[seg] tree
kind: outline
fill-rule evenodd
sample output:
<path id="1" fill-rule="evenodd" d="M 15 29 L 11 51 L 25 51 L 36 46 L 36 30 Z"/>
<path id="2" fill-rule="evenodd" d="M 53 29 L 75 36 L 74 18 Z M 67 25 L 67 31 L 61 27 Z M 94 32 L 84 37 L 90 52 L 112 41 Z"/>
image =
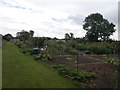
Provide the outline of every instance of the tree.
<path id="1" fill-rule="evenodd" d="M 16 37 L 20 37 L 20 32 L 17 32 L 16 35 Z"/>
<path id="2" fill-rule="evenodd" d="M 14 37 L 10 34 L 7 34 L 3 36 L 3 40 L 5 40 L 9 41 Z"/>
<path id="3" fill-rule="evenodd" d="M 65 39 L 66 41 L 69 40 L 70 37 L 68 33 L 65 34 Z"/>
<path id="4" fill-rule="evenodd" d="M 29 39 L 30 35 L 29 32 L 28 32 L 24 30 L 20 31 L 22 32 L 17 32 L 17 36 L 21 41 L 25 41 Z"/>
<path id="5" fill-rule="evenodd" d="M 33 29 L 32 31 L 31 29 L 29 32 L 30 37 L 33 37 L 34 33 Z"/>
<path id="6" fill-rule="evenodd" d="M 58 40 L 58 38 L 54 37 L 53 40 Z"/>
<path id="7" fill-rule="evenodd" d="M 74 38 L 74 34 L 72 33 L 70 33 L 70 38 L 73 39 Z"/>
<path id="8" fill-rule="evenodd" d="M 85 38 L 86 36 L 87 40 L 92 41 L 96 41 L 100 40 L 105 41 L 109 40 L 110 35 L 114 34 L 112 33 L 115 32 L 115 28 L 114 30 L 115 25 L 114 24 L 109 22 L 108 20 L 104 19 L 102 15 L 98 13 L 94 13 L 96 14 L 92 14 L 85 18 L 84 25 L 83 26 L 83 30 L 84 28 L 87 32 Z"/>
<path id="9" fill-rule="evenodd" d="M 65 38 L 66 42 L 68 40 L 73 40 L 74 38 L 74 34 L 72 33 L 68 34 L 68 33 L 65 34 Z"/>

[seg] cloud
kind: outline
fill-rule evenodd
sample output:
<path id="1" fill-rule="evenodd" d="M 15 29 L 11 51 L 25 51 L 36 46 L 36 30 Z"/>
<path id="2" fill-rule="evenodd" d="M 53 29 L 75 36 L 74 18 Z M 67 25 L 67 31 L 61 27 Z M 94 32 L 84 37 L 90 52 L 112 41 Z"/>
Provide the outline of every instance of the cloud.
<path id="1" fill-rule="evenodd" d="M 84 20 L 84 16 L 82 15 L 71 15 L 67 18 L 71 20 L 76 24 L 81 25 L 82 25 Z"/>
<path id="2" fill-rule="evenodd" d="M 19 4 L 17 1 L 13 0 L 10 2 L 9 2 L 5 0 L 1 1 L 0 0 L 0 4 L 5 7 L 15 8 L 19 9 L 28 10 L 33 13 L 44 13 L 42 11 L 33 9 L 24 5 Z M 14 2 L 14 3 L 13 4 L 13 2 Z"/>
<path id="3" fill-rule="evenodd" d="M 23 7 L 14 1 L 12 0 L 12 2 L 8 2 L 5 0 L 1 1 L 0 2 L 2 4 L 0 5 L 9 7 L 14 8 L 25 9 L 27 8 Z M 14 2 L 14 3 L 13 4 L 13 2 Z"/>
<path id="4" fill-rule="evenodd" d="M 57 19 L 55 18 L 50 18 L 54 21 L 57 21 Z"/>
<path id="5" fill-rule="evenodd" d="M 89 2 L 118 2 L 120 0 L 113 0 L 115 1 L 111 0 L 25 0 L 25 1 L 29 2 L 28 1 L 31 3 L 36 4 L 34 5 L 39 5 L 40 3 L 44 4 L 42 3 L 60 3 L 58 4 L 65 3 L 72 3 L 76 2 L 74 3 L 84 2 L 88 3 Z M 23 1 L 24 1 L 24 0 L 20 0 Z"/>
<path id="6" fill-rule="evenodd" d="M 115 7 L 110 10 L 112 11 L 107 12 L 106 14 L 105 12 L 105 16 L 104 14 L 105 18 L 106 18 L 111 22 L 117 25 L 118 23 L 118 7 L 116 5 Z"/>
<path id="7" fill-rule="evenodd" d="M 0 3 L 0 33 L 5 34 L 9 32 L 15 36 L 16 32 L 23 30 L 23 29 L 29 31 L 29 30 L 33 30 L 35 31 L 35 35 L 45 36 L 61 38 L 64 38 L 64 34 L 67 33 L 71 32 L 75 34 L 75 37 L 82 37 L 85 35 L 86 31 L 82 29 L 82 25 L 85 18 L 87 16 L 92 13 L 100 12 L 103 15 L 109 20 L 112 21 L 116 20 L 115 13 L 117 11 L 115 11 L 117 4 L 118 3 L 98 3 L 95 1 L 94 3 L 88 2 L 81 2 L 81 0 L 51 0 L 51 2 L 48 0 L 1 0 Z M 85 1 L 87 0 L 83 0 Z"/>

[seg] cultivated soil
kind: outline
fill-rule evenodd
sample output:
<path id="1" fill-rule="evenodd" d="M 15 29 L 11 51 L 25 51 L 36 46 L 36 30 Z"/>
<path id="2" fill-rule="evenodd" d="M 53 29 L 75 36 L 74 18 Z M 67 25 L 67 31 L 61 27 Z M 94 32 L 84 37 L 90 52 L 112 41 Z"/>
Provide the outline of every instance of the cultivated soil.
<path id="1" fill-rule="evenodd" d="M 112 58 L 113 56 L 109 56 L 95 55 L 82 55 L 78 56 L 78 69 L 83 71 L 92 72 L 96 73 L 96 77 L 95 79 L 85 83 L 81 83 L 82 86 L 85 87 L 103 88 L 114 88 L 118 85 L 117 84 L 115 77 L 115 72 L 117 71 L 117 67 L 113 65 L 109 64 L 106 62 L 104 62 L 108 59 L 106 58 Z M 44 63 L 51 65 L 57 65 L 61 64 L 66 65 L 71 67 L 76 68 L 76 64 L 66 58 L 72 58 L 77 59 L 77 56 L 67 55 L 63 55 L 65 56 L 58 56 L 54 58 L 52 59 L 54 60 L 50 60 Z M 115 56 L 113 57 L 116 58 L 120 58 L 120 57 Z"/>

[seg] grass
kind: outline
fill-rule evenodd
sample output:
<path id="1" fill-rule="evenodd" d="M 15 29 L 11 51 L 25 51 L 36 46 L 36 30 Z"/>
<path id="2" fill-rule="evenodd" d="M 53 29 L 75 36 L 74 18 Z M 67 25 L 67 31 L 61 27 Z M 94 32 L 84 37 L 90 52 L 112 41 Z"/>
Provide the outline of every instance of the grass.
<path id="1" fill-rule="evenodd" d="M 26 56 L 20 52 L 18 48 L 12 43 L 7 42 L 3 48 L 3 62 L 2 60 L 3 66 L 3 72 L 2 77 L 3 75 L 2 82 L 2 87 L 5 88 L 76 88 L 76 82 L 71 81 L 64 77 L 60 76 L 57 72 L 53 71 L 40 62 L 34 60 L 32 57 Z"/>

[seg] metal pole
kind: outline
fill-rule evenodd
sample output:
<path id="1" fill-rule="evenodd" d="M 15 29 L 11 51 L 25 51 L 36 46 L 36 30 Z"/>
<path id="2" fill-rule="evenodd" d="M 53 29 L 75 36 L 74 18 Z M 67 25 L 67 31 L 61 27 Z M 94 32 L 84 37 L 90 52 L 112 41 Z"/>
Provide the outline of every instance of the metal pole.
<path id="1" fill-rule="evenodd" d="M 78 50 L 76 54 L 77 59 L 77 63 L 76 61 L 77 67 L 77 74 L 78 72 Z"/>

